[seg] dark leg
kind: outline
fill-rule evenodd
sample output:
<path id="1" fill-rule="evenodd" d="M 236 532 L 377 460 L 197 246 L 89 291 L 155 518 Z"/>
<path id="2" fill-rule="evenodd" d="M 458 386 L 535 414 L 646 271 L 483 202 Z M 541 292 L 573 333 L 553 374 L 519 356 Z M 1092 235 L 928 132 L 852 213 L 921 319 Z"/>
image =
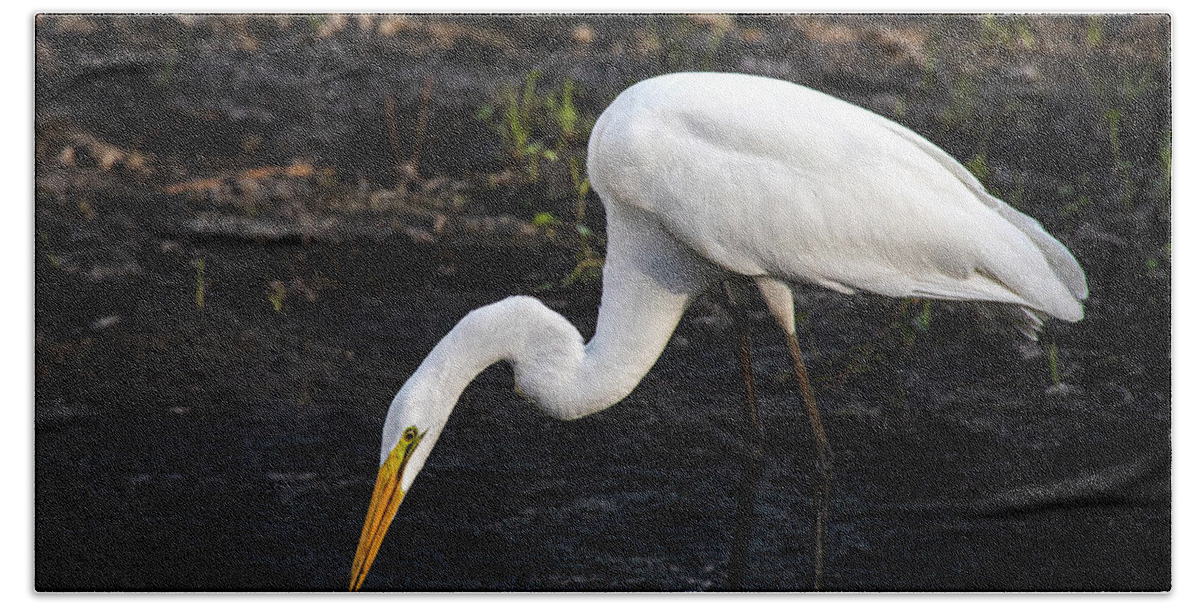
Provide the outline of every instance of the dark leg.
<path id="1" fill-rule="evenodd" d="M 829 506 L 832 481 L 832 456 L 801 353 L 796 334 L 792 332 L 785 332 L 790 353 L 804 403 L 807 410 L 814 438 L 821 476 L 819 496 L 817 506 L 814 557 L 814 589 L 820 590 L 824 564 L 824 543 Z"/>
<path id="2" fill-rule="evenodd" d="M 794 299 L 791 288 L 784 282 L 764 276 L 754 279 L 769 310 L 785 334 L 794 369 L 813 433 L 820 477 L 815 488 L 817 497 L 814 502 L 816 514 L 814 557 L 814 588 L 820 590 L 824 566 L 824 543 L 831 491 L 832 465 L 832 456 L 799 346 L 795 328 Z"/>
<path id="3" fill-rule="evenodd" d="M 762 427 L 758 416 L 756 394 L 752 373 L 751 344 L 747 319 L 744 311 L 734 294 L 734 288 L 727 282 L 725 286 L 731 312 L 739 337 L 738 351 L 744 383 L 744 401 L 750 440 L 747 452 L 744 457 L 743 474 L 737 493 L 736 523 L 730 553 L 726 587 L 731 590 L 738 590 L 742 587 L 748 559 L 750 533 L 753 521 L 757 485 L 763 473 Z"/>

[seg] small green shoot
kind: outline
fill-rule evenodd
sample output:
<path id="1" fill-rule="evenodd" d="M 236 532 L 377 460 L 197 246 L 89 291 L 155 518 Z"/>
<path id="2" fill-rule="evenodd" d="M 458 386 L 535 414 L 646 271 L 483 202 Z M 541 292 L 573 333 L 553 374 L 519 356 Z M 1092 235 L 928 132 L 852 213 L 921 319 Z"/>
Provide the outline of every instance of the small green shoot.
<path id="1" fill-rule="evenodd" d="M 54 253 L 49 251 L 49 240 L 44 231 L 37 231 L 37 237 L 41 244 L 43 249 L 47 250 L 45 254 L 47 260 L 51 267 L 57 270 L 61 270 L 62 266 L 61 259 Z"/>
<path id="2" fill-rule="evenodd" d="M 980 85 L 977 78 L 969 74 L 961 74 L 954 80 L 952 93 L 953 97 L 949 107 L 941 111 L 940 118 L 942 122 L 954 128 L 961 128 L 968 125 L 976 119 L 977 107 L 980 94 Z"/>
<path id="3" fill-rule="evenodd" d="M 539 212 L 534 216 L 532 223 L 538 227 L 547 227 L 561 224 L 561 221 L 557 219 L 549 212 Z"/>
<path id="4" fill-rule="evenodd" d="M 278 280 L 273 280 L 268 284 L 267 297 L 275 312 L 281 312 L 285 300 L 287 295 L 286 289 L 283 283 Z"/>
<path id="5" fill-rule="evenodd" d="M 988 179 L 990 172 L 987 166 L 985 154 L 982 151 L 971 158 L 965 165 L 969 172 L 982 182 Z"/>
<path id="6" fill-rule="evenodd" d="M 1090 48 L 1094 48 L 1100 45 L 1103 40 L 1103 33 L 1102 29 L 1103 21 L 1103 17 L 1099 15 L 1093 15 L 1089 17 L 1087 30 L 1085 36 L 1085 45 Z"/>
<path id="7" fill-rule="evenodd" d="M 708 38 L 703 55 L 700 61 L 700 69 L 703 71 L 708 71 L 712 69 L 712 65 L 721 44 L 727 34 L 732 28 L 732 18 L 729 23 L 720 22 L 713 27 Z"/>
<path id="8" fill-rule="evenodd" d="M 556 228 L 563 223 L 551 213 L 546 211 L 535 213 L 535 215 L 531 221 L 532 225 L 542 230 L 552 239 L 556 233 Z"/>
<path id="9" fill-rule="evenodd" d="M 586 257 L 578 262 L 576 266 L 570 274 L 561 282 L 560 286 L 565 287 L 569 286 L 581 280 L 588 281 L 597 279 L 602 276 L 602 270 L 604 263 L 604 258 L 600 257 Z"/>
<path id="10" fill-rule="evenodd" d="M 799 334 L 800 331 L 807 336 L 808 344 L 808 351 L 814 353 L 814 356 L 819 357 L 821 356 L 820 350 L 818 346 L 810 324 L 810 317 L 807 311 L 796 309 L 794 314 L 795 325 Z"/>
<path id="11" fill-rule="evenodd" d="M 565 78 L 561 91 L 558 95 L 552 94 L 545 98 L 544 105 L 548 114 L 553 117 L 560 133 L 558 149 L 563 149 L 566 143 L 576 136 L 576 129 L 579 123 L 579 115 L 573 103 L 573 95 L 575 88 L 574 81 Z"/>
<path id="12" fill-rule="evenodd" d="M 202 311 L 205 304 L 205 259 L 202 257 L 194 260 L 195 274 L 195 291 L 194 298 L 197 308 Z"/>
<path id="13" fill-rule="evenodd" d="M 1024 172 L 1018 172 L 1015 177 L 1016 185 L 1015 190 L 1007 194 L 1004 199 L 1009 205 L 1020 210 L 1023 206 L 1026 190 L 1026 178 Z"/>
<path id="14" fill-rule="evenodd" d="M 79 199 L 77 202 L 77 209 L 80 215 L 87 221 L 94 220 L 97 214 L 94 207 L 86 199 Z"/>
<path id="15" fill-rule="evenodd" d="M 1119 159 L 1121 155 L 1119 140 L 1119 124 L 1121 116 L 1121 112 L 1114 108 L 1110 108 L 1103 114 L 1103 119 L 1107 125 L 1111 151 L 1114 158 Z"/>
<path id="16" fill-rule="evenodd" d="M 579 250 L 576 255 L 577 265 L 570 275 L 563 280 L 563 286 L 569 285 L 581 279 L 589 280 L 599 278 L 605 259 L 594 252 L 590 242 L 595 236 L 594 232 L 586 225 L 587 196 L 590 191 L 590 183 L 588 178 L 584 177 L 577 158 L 571 157 L 569 164 L 569 169 L 576 191 L 576 211 L 575 226 L 576 232 L 579 236 Z"/>
<path id="17" fill-rule="evenodd" d="M 519 164 L 526 164 L 531 181 L 537 179 L 537 163 L 536 156 L 541 148 L 541 142 L 531 143 L 532 126 L 530 120 L 533 91 L 540 72 L 532 71 L 527 75 L 523 92 L 519 97 L 515 90 L 505 88 L 501 93 L 501 100 L 503 104 L 503 121 L 497 129 L 507 145 L 511 157 Z"/>
<path id="18" fill-rule="evenodd" d="M 521 168 L 529 182 L 536 182 L 540 175 L 541 161 L 556 162 L 574 153 L 570 151 L 590 129 L 590 124 L 581 117 L 574 103 L 576 85 L 571 79 L 564 79 L 561 86 L 542 97 L 537 91 L 537 83 L 541 73 L 535 70 L 529 73 L 521 90 L 509 87 L 500 90 L 497 105 L 483 105 L 476 113 L 476 118 L 488 124 L 503 140 L 507 157 L 517 167 Z"/>
<path id="19" fill-rule="evenodd" d="M 179 61 L 179 52 L 175 49 L 170 49 L 168 52 L 164 61 L 156 76 L 155 82 L 156 86 L 160 88 L 165 87 L 170 84 Z"/>
<path id="20" fill-rule="evenodd" d="M 1172 132 L 1169 128 L 1164 134 L 1162 143 L 1160 145 L 1160 159 L 1161 169 L 1169 181 L 1172 165 Z"/>
<path id="21" fill-rule="evenodd" d="M 928 332 L 931 322 L 931 301 L 927 300 L 922 300 L 923 306 L 921 311 L 914 320 L 919 331 L 924 332 Z"/>
<path id="22" fill-rule="evenodd" d="M 1161 248 L 1152 255 L 1148 256 L 1145 263 L 1148 272 L 1151 276 L 1155 276 L 1157 271 L 1165 264 L 1170 264 L 1171 258 L 1171 244 L 1168 240 Z"/>
<path id="23" fill-rule="evenodd" d="M 1091 197 L 1084 192 L 1090 187 L 1090 178 L 1085 174 L 1079 177 L 1076 184 L 1070 184 L 1060 185 L 1057 189 L 1057 195 L 1066 201 L 1059 209 L 1060 216 L 1077 216 L 1089 208 L 1092 202 Z"/>
<path id="24" fill-rule="evenodd" d="M 980 19 L 980 40 L 986 45 L 1004 45 L 1009 41 L 1010 37 L 1008 30 L 994 14 L 985 14 Z"/>
<path id="25" fill-rule="evenodd" d="M 575 104 L 577 87 L 573 80 L 564 79 L 560 85 L 543 94 L 537 91 L 541 72 L 533 71 L 527 75 L 522 88 L 508 87 L 500 90 L 496 104 L 479 107 L 475 118 L 488 124 L 503 142 L 506 158 L 527 185 L 536 183 L 542 173 L 542 163 L 551 163 L 550 168 L 561 170 L 565 163 L 574 187 L 575 209 L 574 223 L 547 210 L 536 211 L 531 220 L 532 225 L 551 237 L 576 235 L 579 243 L 575 269 L 559 283 L 564 287 L 580 280 L 599 276 L 604 259 L 594 251 L 594 244 L 604 240 L 587 225 L 587 197 L 590 192 L 590 184 L 583 169 L 583 143 L 595 122 L 581 115 Z M 529 199 L 523 199 L 526 207 L 537 209 Z"/>
<path id="26" fill-rule="evenodd" d="M 1035 45 L 1035 39 L 1028 22 L 1025 18 L 1021 18 L 1014 25 L 1017 37 L 1026 49 L 1033 49 Z"/>

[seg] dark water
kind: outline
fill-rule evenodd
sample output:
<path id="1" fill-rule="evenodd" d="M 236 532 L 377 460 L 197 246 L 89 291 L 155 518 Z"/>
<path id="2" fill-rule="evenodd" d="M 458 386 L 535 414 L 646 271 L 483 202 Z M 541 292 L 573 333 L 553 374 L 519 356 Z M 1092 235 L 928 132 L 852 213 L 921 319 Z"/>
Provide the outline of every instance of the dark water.
<path id="1" fill-rule="evenodd" d="M 391 396 L 436 340 L 467 310 L 505 295 L 500 284 L 522 276 L 521 263 L 440 279 L 418 254 L 384 245 L 208 245 L 204 250 L 208 299 L 202 312 L 191 299 L 195 269 L 159 237 L 147 234 L 129 244 L 141 272 L 94 283 L 38 262 L 36 567 L 38 589 L 343 589 L 373 482 L 381 423 Z M 1169 418 L 1165 396 L 1103 380 L 1075 386 L 1071 395 L 1047 396 L 1045 358 L 988 329 L 962 306 L 938 305 L 931 331 L 895 359 L 834 385 L 839 360 L 829 353 L 871 333 L 895 303 L 882 298 L 847 298 L 814 292 L 811 363 L 836 459 L 824 582 L 827 589 L 1164 589 L 1170 585 Z M 573 423 L 550 420 L 512 394 L 509 370 L 493 366 L 468 388 L 427 465 L 402 506 L 367 582 L 366 589 L 587 589 L 699 590 L 723 588 L 745 447 L 736 359 L 718 307 L 704 299 L 689 313 L 660 362 L 625 403 Z M 766 436 L 766 470 L 758 490 L 746 586 L 755 589 L 807 590 L 812 582 L 813 475 L 809 430 L 790 379 L 784 349 L 761 310 L 756 310 L 757 371 Z M 264 297 L 265 278 L 284 271 L 333 278 L 314 301 L 291 301 L 277 314 Z M 598 285 L 545 297 L 589 334 Z M 1063 349 L 1063 359 L 1077 366 L 1097 366 L 1105 353 Z M 92 325 L 109 314 L 121 319 L 107 328 Z M 1056 327 L 1061 342 L 1080 326 Z"/>

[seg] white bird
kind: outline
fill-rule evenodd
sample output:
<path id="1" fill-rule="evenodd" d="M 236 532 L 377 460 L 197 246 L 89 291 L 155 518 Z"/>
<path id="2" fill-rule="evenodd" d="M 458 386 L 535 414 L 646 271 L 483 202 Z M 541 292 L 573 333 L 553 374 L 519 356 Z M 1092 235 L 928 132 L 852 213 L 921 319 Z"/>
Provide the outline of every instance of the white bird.
<path id="1" fill-rule="evenodd" d="M 400 502 L 424 464 L 462 391 L 481 371 L 500 360 L 511 363 L 518 389 L 548 414 L 567 421 L 601 411 L 627 397 L 659 357 L 686 308 L 698 295 L 732 274 L 752 277 L 788 339 L 799 374 L 803 372 L 795 336 L 791 284 L 814 284 L 847 294 L 860 290 L 891 296 L 988 301 L 1012 305 L 1024 333 L 1034 339 L 1046 315 L 1073 322 L 1082 319 L 1087 287 L 1083 271 L 1069 251 L 1034 220 L 987 193 L 979 182 L 948 154 L 908 128 L 837 98 L 786 81 L 730 73 L 677 73 L 644 80 L 623 92 L 598 118 L 589 140 L 587 169 L 591 185 L 603 201 L 608 218 L 602 299 L 595 334 L 586 344 L 574 325 L 533 297 L 514 296 L 469 312 L 436 346 L 394 397 L 384 423 L 377 481 L 352 568 L 352 591 L 362 584 Z"/>

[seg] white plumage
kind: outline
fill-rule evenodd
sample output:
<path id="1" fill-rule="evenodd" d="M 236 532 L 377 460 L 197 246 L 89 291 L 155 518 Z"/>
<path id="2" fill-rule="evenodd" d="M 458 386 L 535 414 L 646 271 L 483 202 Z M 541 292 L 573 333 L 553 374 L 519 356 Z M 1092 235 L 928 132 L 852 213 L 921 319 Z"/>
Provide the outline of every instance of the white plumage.
<path id="1" fill-rule="evenodd" d="M 754 277 L 780 327 L 794 337 L 790 283 L 811 283 L 846 293 L 862 290 L 890 296 L 990 301 L 1013 305 L 1025 313 L 1023 329 L 1032 338 L 1046 315 L 1070 321 L 1082 319 L 1087 287 L 1083 272 L 1068 250 L 1032 219 L 988 194 L 973 176 L 942 150 L 907 128 L 836 98 L 788 82 L 740 74 L 680 73 L 644 80 L 625 91 L 598 117 L 588 145 L 588 178 L 606 207 L 608 244 L 596 333 L 587 344 L 569 321 L 531 297 L 512 297 L 469 313 L 434 349 L 394 398 L 383 431 L 380 462 L 385 464 L 407 428 L 423 434 L 398 471 L 387 509 L 372 507 L 355 562 L 354 580 L 360 585 L 399 501 L 424 463 L 464 387 L 483 369 L 503 359 L 512 363 L 518 388 L 550 415 L 568 420 L 597 412 L 625 398 L 657 360 L 685 309 L 696 296 L 732 273 Z"/>
<path id="2" fill-rule="evenodd" d="M 735 273 L 816 284 L 847 293 L 860 289 L 885 295 L 1008 302 L 1071 321 L 1080 319 L 1087 290 L 1082 271 L 1069 252 L 1036 222 L 986 193 L 977 180 L 943 151 L 905 127 L 830 96 L 783 81 L 735 74 L 675 74 L 644 81 L 624 92 L 598 119 L 589 148 L 589 171 L 606 206 L 623 205 L 650 212 L 666 230 L 708 260 Z"/>

